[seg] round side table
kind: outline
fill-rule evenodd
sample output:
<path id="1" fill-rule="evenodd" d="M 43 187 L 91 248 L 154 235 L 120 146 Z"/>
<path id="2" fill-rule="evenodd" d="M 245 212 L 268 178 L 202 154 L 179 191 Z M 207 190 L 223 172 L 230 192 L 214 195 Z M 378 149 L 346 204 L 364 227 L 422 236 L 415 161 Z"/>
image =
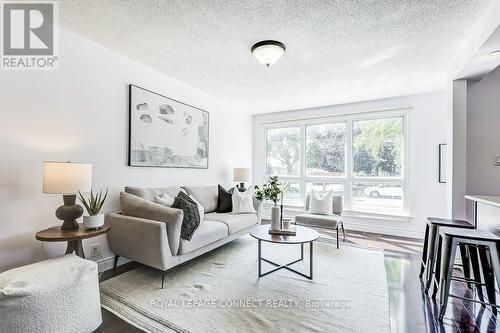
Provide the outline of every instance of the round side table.
<path id="1" fill-rule="evenodd" d="M 281 269 L 285 269 L 311 280 L 313 279 L 313 243 L 319 236 L 318 232 L 310 228 L 300 226 L 296 226 L 296 236 L 288 235 L 283 235 L 269 234 L 270 225 L 257 225 L 249 231 L 250 235 L 258 240 L 258 274 L 259 278 Z M 262 257 L 261 242 L 266 242 L 278 244 L 300 244 L 301 248 L 301 257 L 298 259 L 284 265 L 276 263 L 268 259 Z M 290 267 L 291 265 L 300 261 L 304 260 L 304 243 L 309 243 L 310 252 L 309 271 L 309 276 Z M 261 265 L 262 261 L 266 262 L 276 267 L 264 273 L 263 274 Z"/>
<path id="2" fill-rule="evenodd" d="M 35 238 L 40 241 L 45 242 L 60 242 L 67 241 L 67 248 L 65 254 L 67 254 L 75 252 L 75 254 L 82 258 L 85 258 L 81 240 L 94 237 L 107 233 L 110 229 L 110 225 L 106 223 L 103 226 L 97 229 L 89 230 L 85 229 L 81 224 L 78 230 L 70 230 L 62 231 L 60 226 L 50 228 L 37 232 Z"/>

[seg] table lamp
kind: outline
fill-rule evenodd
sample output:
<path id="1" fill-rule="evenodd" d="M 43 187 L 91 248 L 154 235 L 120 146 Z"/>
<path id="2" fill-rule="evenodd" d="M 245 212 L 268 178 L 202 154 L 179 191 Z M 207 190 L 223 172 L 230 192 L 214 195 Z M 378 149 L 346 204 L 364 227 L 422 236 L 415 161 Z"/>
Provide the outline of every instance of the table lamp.
<path id="1" fill-rule="evenodd" d="M 246 182 L 250 180 L 250 168 L 234 168 L 233 171 L 233 181 L 236 182 L 240 182 L 240 184 L 236 186 L 239 191 L 242 192 L 246 191 L 245 185 L 245 181 Z"/>
<path id="2" fill-rule="evenodd" d="M 64 204 L 56 210 L 55 214 L 58 219 L 64 220 L 60 230 L 77 230 L 79 226 L 76 220 L 83 215 L 83 209 L 80 205 L 76 204 L 76 194 L 78 191 L 83 192 L 88 192 L 91 190 L 92 164 L 86 163 L 58 162 L 49 162 L 45 161 L 43 165 L 43 193 L 50 194 L 62 194 Z"/>

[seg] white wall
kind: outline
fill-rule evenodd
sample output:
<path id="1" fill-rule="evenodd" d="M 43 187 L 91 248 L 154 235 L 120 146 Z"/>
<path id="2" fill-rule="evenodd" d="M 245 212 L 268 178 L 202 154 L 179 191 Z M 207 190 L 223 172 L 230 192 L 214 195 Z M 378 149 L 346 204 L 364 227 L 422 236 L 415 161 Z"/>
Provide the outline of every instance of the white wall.
<path id="1" fill-rule="evenodd" d="M 61 205 L 62 196 L 42 194 L 42 160 L 68 161 L 83 161 L 93 163 L 93 185 L 96 189 L 110 187 L 111 194 L 104 208 L 106 212 L 119 209 L 118 193 L 125 185 L 142 186 L 160 186 L 190 184 L 230 184 L 232 166 L 251 166 L 251 116 L 204 93 L 113 52 L 70 32 L 60 31 L 60 70 L 51 72 L 33 71 L 1 71 L 0 76 L 0 153 L 0 271 L 64 253 L 65 243 L 47 243 L 43 245 L 34 239 L 36 231 L 59 224 L 53 212 Z M 128 83 L 135 84 L 206 110 L 210 112 L 210 165 L 208 170 L 186 169 L 134 168 L 126 167 L 128 115 Z M 89 244 L 101 243 L 102 258 L 111 257 L 105 236 L 84 241 L 85 252 L 90 255 Z"/>
<path id="2" fill-rule="evenodd" d="M 362 112 L 379 111 L 401 108 L 413 108 L 409 113 L 409 137 L 410 145 L 409 149 L 410 173 L 410 209 L 411 219 L 394 219 L 350 218 L 346 223 L 346 228 L 367 231 L 406 236 L 421 237 L 423 232 L 427 216 L 446 217 L 446 185 L 438 183 L 438 144 L 446 143 L 447 133 L 447 103 L 445 91 L 434 93 L 399 97 L 356 103 L 301 110 L 258 115 L 254 116 L 253 179 L 259 182 L 265 178 L 264 159 L 265 139 L 263 125 L 271 122 L 304 119 L 310 117 L 320 117 Z"/>
<path id="3" fill-rule="evenodd" d="M 500 195 L 500 166 L 493 166 L 494 158 L 500 154 L 500 67 L 497 68 L 479 82 L 469 82 L 468 88 L 467 111 L 467 194 L 494 195 Z"/>
<path id="4" fill-rule="evenodd" d="M 467 80 L 456 80 L 452 82 L 451 101 L 451 108 L 452 108 L 451 123 L 447 125 L 452 127 L 452 143 L 451 147 L 452 157 L 452 166 L 450 175 L 452 206 L 452 217 L 456 219 L 466 220 L 467 215 L 466 210 L 466 202 L 464 197 L 466 193 L 467 153 Z"/>

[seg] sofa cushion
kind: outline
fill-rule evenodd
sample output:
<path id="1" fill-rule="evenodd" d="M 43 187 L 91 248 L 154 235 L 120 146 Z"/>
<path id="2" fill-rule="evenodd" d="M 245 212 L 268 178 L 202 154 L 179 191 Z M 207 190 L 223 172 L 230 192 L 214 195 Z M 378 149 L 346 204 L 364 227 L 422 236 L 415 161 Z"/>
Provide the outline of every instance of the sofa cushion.
<path id="1" fill-rule="evenodd" d="M 337 215 L 321 215 L 305 213 L 305 214 L 296 215 L 295 219 L 296 223 L 300 225 L 314 226 L 332 228 L 337 228 L 337 222 L 341 222 L 341 216 Z"/>
<path id="2" fill-rule="evenodd" d="M 343 197 L 341 196 L 334 196 L 336 195 L 332 196 L 332 213 L 337 215 L 341 215 L 343 211 Z M 306 211 L 308 211 L 310 207 L 310 203 L 311 199 L 309 193 L 306 197 Z"/>
<path id="3" fill-rule="evenodd" d="M 125 187 L 125 192 L 139 197 L 149 201 L 154 202 L 157 195 L 160 196 L 165 193 L 174 199 L 180 191 L 185 192 L 185 190 L 180 187 L 176 187 L 154 188 L 132 187 Z"/>
<path id="4" fill-rule="evenodd" d="M 168 207 L 155 203 L 149 201 L 128 193 L 120 192 L 120 202 L 123 216 L 124 215 L 132 216 L 152 220 L 163 222 L 166 224 L 167 235 L 170 248 L 172 255 L 176 255 L 178 251 L 182 225 L 183 217 L 183 211 L 178 209 Z"/>
<path id="5" fill-rule="evenodd" d="M 228 226 L 229 234 L 233 234 L 258 223 L 257 220 L 257 215 L 249 213 L 245 214 L 220 213 L 219 213 L 210 213 L 205 215 L 205 219 L 208 220 L 223 222 Z"/>
<path id="6" fill-rule="evenodd" d="M 196 204 L 199 212 L 200 222 L 201 224 L 204 220 L 204 215 L 205 213 L 204 208 L 192 195 L 188 197 Z"/>
<path id="7" fill-rule="evenodd" d="M 191 240 L 192 236 L 200 224 L 200 219 L 198 207 L 196 203 L 188 196 L 182 193 L 178 193 L 180 194 L 175 198 L 173 203 L 172 208 L 176 208 L 180 209 L 184 212 L 181 230 L 181 238 Z"/>
<path id="8" fill-rule="evenodd" d="M 218 190 L 217 186 L 184 186 L 183 188 L 187 193 L 188 195 L 192 195 L 204 208 L 206 213 L 214 212 L 217 208 Z"/>
<path id="9" fill-rule="evenodd" d="M 228 191 L 220 185 L 218 185 L 218 190 L 217 209 L 217 213 L 225 213 L 232 212 L 232 190 Z"/>
<path id="10" fill-rule="evenodd" d="M 310 199 L 308 212 L 314 214 L 328 215 L 332 213 L 332 200 L 333 192 L 332 190 L 328 191 L 324 194 L 322 196 L 313 189 L 312 189 L 309 197 Z"/>
<path id="11" fill-rule="evenodd" d="M 201 224 L 198 228 L 194 233 L 190 240 L 181 239 L 180 244 L 179 250 L 178 254 L 186 254 L 196 250 L 202 247 L 224 238 L 228 236 L 228 227 L 224 223 L 215 221 L 208 221 L 208 220 Z"/>
<path id="12" fill-rule="evenodd" d="M 252 213 L 256 213 L 254 206 L 253 195 L 253 191 L 250 189 L 245 192 L 240 192 L 238 189 L 234 189 L 231 197 L 232 201 L 232 214 Z"/>
<path id="13" fill-rule="evenodd" d="M 161 194 L 163 195 L 156 195 L 155 198 L 155 203 L 156 203 L 169 207 L 171 207 L 174 202 L 174 198 L 173 198 L 166 193 Z"/>

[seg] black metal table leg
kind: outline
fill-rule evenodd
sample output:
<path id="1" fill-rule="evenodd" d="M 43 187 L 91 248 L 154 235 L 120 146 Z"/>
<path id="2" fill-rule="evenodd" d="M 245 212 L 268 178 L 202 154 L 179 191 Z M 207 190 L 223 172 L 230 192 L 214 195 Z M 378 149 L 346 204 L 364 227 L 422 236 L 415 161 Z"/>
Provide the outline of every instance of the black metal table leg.
<path id="1" fill-rule="evenodd" d="M 490 255 L 485 246 L 479 246 L 478 249 L 479 257 L 481 265 L 480 265 L 482 270 L 488 298 L 489 304 L 496 304 L 495 280 L 492 264 L 490 261 Z M 480 284 L 477 288 L 483 288 Z M 492 309 L 496 312 L 496 306 Z"/>
<path id="2" fill-rule="evenodd" d="M 337 249 L 339 249 L 339 225 L 337 222 L 336 233 Z"/>
<path id="3" fill-rule="evenodd" d="M 440 298 L 439 296 L 440 304 L 440 309 L 438 318 L 441 322 L 445 314 L 448 300 L 450 293 L 450 287 L 453 269 L 457 246 L 456 240 L 450 237 L 446 236 L 442 241 L 441 264 L 439 286 Z"/>
<path id="4" fill-rule="evenodd" d="M 301 258 L 288 263 L 283 265 L 281 265 L 270 260 L 262 257 L 261 240 L 258 240 L 258 274 L 260 278 L 281 269 L 285 269 L 299 275 L 312 280 L 313 276 L 313 242 L 309 242 L 310 246 L 310 251 L 309 276 L 292 268 L 288 267 L 304 259 L 303 257 L 304 247 L 302 242 L 301 245 Z M 273 269 L 264 273 L 262 271 L 261 265 L 262 261 L 266 262 L 276 267 Z"/>
<path id="5" fill-rule="evenodd" d="M 433 288 L 432 295 L 431 293 L 432 298 L 435 298 L 437 293 L 441 277 L 441 259 L 442 243 L 442 239 L 443 238 L 438 235 L 437 234 L 438 242 L 437 240 L 436 252 L 432 255 L 435 259 L 435 263 L 433 264 L 434 270 L 434 278 L 432 278 L 432 273 L 430 276 L 430 280 L 427 285 L 426 290 L 426 294 L 431 286 Z"/>
<path id="6" fill-rule="evenodd" d="M 469 254 L 473 273 L 475 282 L 480 283 L 482 283 L 481 273 L 481 269 L 478 251 L 478 247 L 470 245 L 472 246 L 469 246 Z M 484 302 L 484 298 L 482 285 L 476 285 L 476 289 L 478 297 L 481 302 Z"/>
<path id="7" fill-rule="evenodd" d="M 429 230 L 428 233 L 427 244 L 425 245 L 427 248 L 426 254 L 425 277 L 424 284 L 426 294 L 430 288 L 433 284 L 434 273 L 438 272 L 439 268 L 440 252 L 440 243 L 438 232 L 438 227 L 435 225 L 428 225 Z M 438 276 L 435 277 L 438 278 Z"/>
<path id="8" fill-rule="evenodd" d="M 429 226 L 430 225 L 426 224 L 425 233 L 424 239 L 422 256 L 421 261 L 421 265 L 420 270 L 419 277 L 422 278 L 424 272 L 428 257 L 427 258 L 428 246 L 429 230 Z"/>
<path id="9" fill-rule="evenodd" d="M 470 257 L 468 253 L 468 246 L 465 244 L 459 244 L 460 256 L 461 256 L 463 272 L 464 273 L 464 277 L 467 281 L 468 288 L 472 288 L 471 278 Z"/>
<path id="10" fill-rule="evenodd" d="M 310 242 L 310 270 L 309 279 L 313 280 L 313 242 Z"/>
<path id="11" fill-rule="evenodd" d="M 261 240 L 258 240 L 258 274 L 260 278 L 261 275 Z"/>

